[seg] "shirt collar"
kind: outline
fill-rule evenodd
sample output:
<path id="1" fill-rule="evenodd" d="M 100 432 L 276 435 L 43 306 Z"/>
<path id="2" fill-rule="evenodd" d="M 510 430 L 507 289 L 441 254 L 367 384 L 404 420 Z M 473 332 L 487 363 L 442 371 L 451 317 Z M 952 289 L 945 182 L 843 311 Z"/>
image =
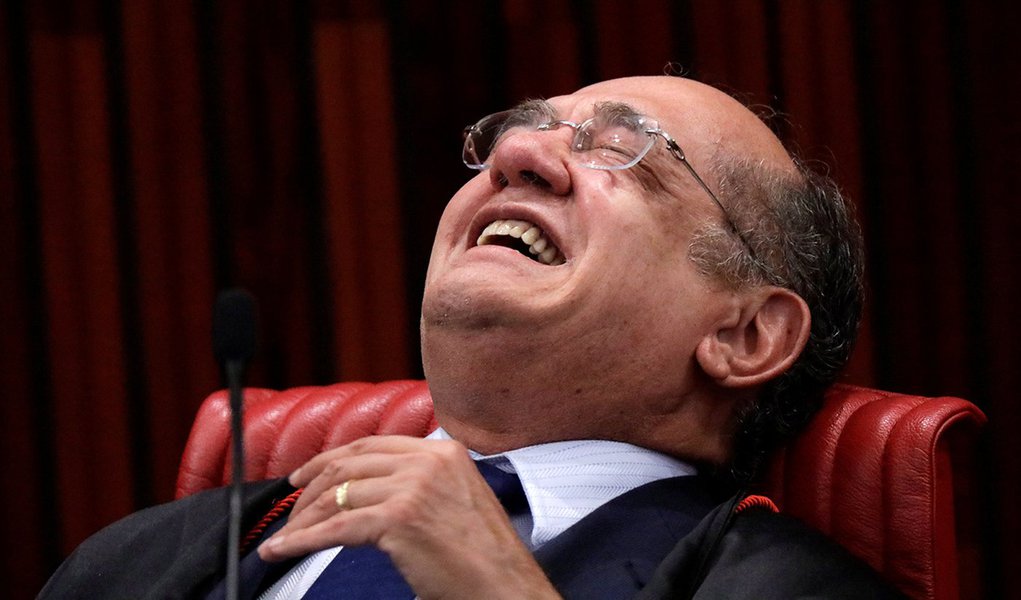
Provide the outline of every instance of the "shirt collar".
<path id="1" fill-rule="evenodd" d="M 470 450 L 473 459 L 486 461 L 500 468 L 517 473 L 524 488 L 531 512 L 532 528 L 530 538 L 532 549 L 537 548 L 565 530 L 603 504 L 642 485 L 665 478 L 694 475 L 697 471 L 692 465 L 658 452 L 621 442 L 601 440 L 575 440 L 534 445 L 488 456 Z M 427 437 L 435 439 L 453 439 L 440 427 Z"/>

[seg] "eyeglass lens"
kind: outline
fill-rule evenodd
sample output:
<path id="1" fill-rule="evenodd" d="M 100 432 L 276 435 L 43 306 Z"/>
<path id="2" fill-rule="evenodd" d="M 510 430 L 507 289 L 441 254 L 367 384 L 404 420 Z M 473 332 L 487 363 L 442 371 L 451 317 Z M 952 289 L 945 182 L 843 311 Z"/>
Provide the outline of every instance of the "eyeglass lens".
<path id="1" fill-rule="evenodd" d="M 581 155 L 583 166 L 600 169 L 624 169 L 632 166 L 641 160 L 655 142 L 655 138 L 647 132 L 658 128 L 657 124 L 643 117 L 604 115 L 597 115 L 579 125 L 563 121 L 548 122 L 538 112 L 513 110 L 494 114 L 481 120 L 466 133 L 463 157 L 465 164 L 476 169 L 483 169 L 498 145 L 518 133 L 533 132 L 547 124 L 550 130 L 566 125 L 576 130 L 571 146 L 572 151 Z"/>

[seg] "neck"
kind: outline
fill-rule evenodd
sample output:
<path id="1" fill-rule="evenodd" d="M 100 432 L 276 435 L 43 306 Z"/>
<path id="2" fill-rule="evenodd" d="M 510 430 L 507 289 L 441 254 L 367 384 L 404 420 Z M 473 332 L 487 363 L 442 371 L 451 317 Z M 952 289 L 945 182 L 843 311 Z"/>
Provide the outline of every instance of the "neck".
<path id="1" fill-rule="evenodd" d="M 734 429 L 734 402 L 696 394 L 670 401 L 632 396 L 606 399 L 577 395 L 557 390 L 526 392 L 519 387 L 500 386 L 459 395 L 430 379 L 437 422 L 453 437 L 471 449 L 484 454 L 494 454 L 532 445 L 567 440 L 598 439 L 624 442 L 657 451 L 689 462 L 723 464 L 729 459 Z"/>
<path id="2" fill-rule="evenodd" d="M 546 346 L 524 336 L 460 335 L 451 331 L 423 331 L 423 359 L 438 422 L 454 437 L 474 450 L 488 454 L 546 442 L 581 439 L 600 439 L 627 442 L 690 461 L 721 463 L 727 459 L 733 430 L 733 417 L 738 398 L 707 377 L 693 359 L 686 362 L 659 360 L 648 355 L 634 356 L 627 353 L 591 352 L 536 352 Z"/>

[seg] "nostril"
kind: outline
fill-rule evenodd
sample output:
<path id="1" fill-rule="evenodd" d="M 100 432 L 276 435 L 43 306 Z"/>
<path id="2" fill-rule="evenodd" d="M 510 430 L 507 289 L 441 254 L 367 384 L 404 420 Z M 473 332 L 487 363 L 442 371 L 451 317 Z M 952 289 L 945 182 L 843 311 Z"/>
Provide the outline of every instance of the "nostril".
<path id="1" fill-rule="evenodd" d="M 529 170 L 521 170 L 519 175 L 523 181 L 529 184 L 548 189 L 552 187 L 549 181 L 544 178 L 533 171 Z"/>
<path id="2" fill-rule="evenodd" d="M 510 183 L 508 178 L 505 173 L 501 170 L 493 168 L 489 168 L 489 174 L 490 180 L 492 184 L 501 189 L 508 187 Z"/>

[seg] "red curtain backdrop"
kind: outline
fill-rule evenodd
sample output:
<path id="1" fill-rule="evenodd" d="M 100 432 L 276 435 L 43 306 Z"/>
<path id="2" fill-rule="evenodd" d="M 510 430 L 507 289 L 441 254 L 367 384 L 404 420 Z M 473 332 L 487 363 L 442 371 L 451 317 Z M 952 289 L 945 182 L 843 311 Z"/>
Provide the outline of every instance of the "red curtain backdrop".
<path id="1" fill-rule="evenodd" d="M 1012 2 L 799 0 L 511 0 L 476 2 L 241 1 L 52 0 L 0 3 L 0 444 L 6 515 L 0 522 L 4 555 L 0 577 L 16 597 L 32 597 L 62 558 L 92 532 L 129 512 L 171 498 L 177 463 L 198 403 L 221 383 L 209 346 L 211 307 L 218 289 L 245 286 L 260 300 L 260 347 L 248 383 L 269 387 L 420 376 L 417 342 L 418 303 L 434 227 L 447 199 L 470 174 L 459 162 L 460 131 L 468 122 L 527 97 L 555 95 L 610 76 L 681 72 L 732 91 L 744 101 L 781 111 L 775 122 L 802 155 L 827 167 L 858 204 L 869 246 L 870 313 L 847 380 L 906 392 L 961 395 L 973 400 L 991 416 L 982 450 L 988 595 L 1010 596 L 1009 575 L 1021 572 L 1021 554 L 1012 549 L 1021 530 L 1014 505 L 1021 492 L 1021 411 L 1014 400 L 1020 387 L 1018 241 L 1021 126 L 1015 82 L 1019 73 L 1018 10 Z"/>

